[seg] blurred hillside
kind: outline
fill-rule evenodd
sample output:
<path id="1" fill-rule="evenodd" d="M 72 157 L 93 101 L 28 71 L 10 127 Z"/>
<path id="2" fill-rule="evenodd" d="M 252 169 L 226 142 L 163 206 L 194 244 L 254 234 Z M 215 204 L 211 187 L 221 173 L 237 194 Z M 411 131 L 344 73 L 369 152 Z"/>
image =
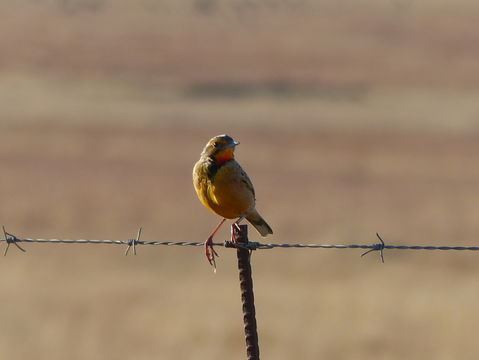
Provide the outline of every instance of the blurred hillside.
<path id="1" fill-rule="evenodd" d="M 145 1 L 67 0 L 34 1 L 21 0 L 15 2 L 1 1 L 1 46 L 9 51 L 2 56 L 1 69 L 11 71 L 24 70 L 82 75 L 112 76 L 120 79 L 139 78 L 152 83 L 175 83 L 262 84 L 304 84 L 323 87 L 433 87 L 469 89 L 477 87 L 479 73 L 476 24 L 477 6 L 473 1 L 389 1 L 381 3 L 371 0 L 359 2 L 345 0 L 333 2 L 300 0 L 266 2 L 201 0 L 187 1 Z"/>
<path id="2" fill-rule="evenodd" d="M 257 124 L 294 127 L 326 126 L 362 130 L 372 127 L 378 129 L 470 132 L 477 130 L 478 104 L 478 33 L 475 28 L 477 10 L 473 2 L 435 1 L 412 2 L 408 1 L 387 2 L 380 5 L 374 1 L 353 2 L 272 1 L 262 4 L 240 1 L 225 3 L 212 0 L 150 2 L 82 0 L 2 2 L 0 6 L 0 46 L 5 49 L 0 62 L 2 77 L 0 92 L 4 101 L 2 112 L 4 120 L 103 122 L 145 122 L 155 125 L 176 122 L 220 121 L 228 111 L 227 121 Z"/>

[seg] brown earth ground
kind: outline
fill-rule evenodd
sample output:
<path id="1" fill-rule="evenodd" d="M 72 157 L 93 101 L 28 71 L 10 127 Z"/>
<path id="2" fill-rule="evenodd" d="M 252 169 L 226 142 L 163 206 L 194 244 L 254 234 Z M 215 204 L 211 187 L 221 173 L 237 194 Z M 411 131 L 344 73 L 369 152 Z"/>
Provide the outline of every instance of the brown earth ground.
<path id="1" fill-rule="evenodd" d="M 227 132 L 241 142 L 236 156 L 255 183 L 259 209 L 276 233 L 261 240 L 251 227 L 250 240 L 280 243 L 375 244 L 378 231 L 389 244 L 430 245 L 477 245 L 479 230 L 479 117 L 477 3 L 465 1 L 393 1 L 379 5 L 371 0 L 360 6 L 355 2 L 272 1 L 262 5 L 246 2 L 189 1 L 182 5 L 173 2 L 82 1 L 0 2 L 0 77 L 0 169 L 0 223 L 19 237 L 107 239 L 129 239 L 143 226 L 143 240 L 203 241 L 218 220 L 195 199 L 190 172 L 205 142 L 214 135 Z M 213 274 L 199 247 L 138 247 L 138 255 L 125 257 L 120 246 L 24 244 L 27 254 L 13 248 L 0 262 L 0 359 L 245 359 L 239 290 L 234 250 L 219 248 L 218 273 Z M 474 337 L 479 332 L 477 263 L 478 255 L 472 252 L 385 251 L 385 265 L 373 253 L 361 259 L 361 250 L 332 250 L 276 249 L 257 251 L 252 256 L 261 351 L 263 359 L 475 359 L 479 348 Z M 218 234 L 218 241 L 228 238 L 227 226 Z"/>

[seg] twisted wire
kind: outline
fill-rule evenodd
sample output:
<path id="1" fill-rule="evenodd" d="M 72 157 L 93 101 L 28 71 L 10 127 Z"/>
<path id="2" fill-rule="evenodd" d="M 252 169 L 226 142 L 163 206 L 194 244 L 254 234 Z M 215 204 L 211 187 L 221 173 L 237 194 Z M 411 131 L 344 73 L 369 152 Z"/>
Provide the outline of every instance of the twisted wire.
<path id="1" fill-rule="evenodd" d="M 387 249 L 400 250 L 437 250 L 446 251 L 450 250 L 455 251 L 479 251 L 479 246 L 443 246 L 421 245 L 386 245 L 380 235 L 376 234 L 381 243 L 369 244 L 351 244 L 347 245 L 335 244 L 296 244 L 286 243 L 282 244 L 276 243 L 271 243 L 249 242 L 245 244 L 235 243 L 228 241 L 221 243 L 213 243 L 214 246 L 220 246 L 236 248 L 241 248 L 249 250 L 259 250 L 279 248 L 334 249 L 363 249 L 368 250 L 361 255 L 363 256 L 373 251 L 380 251 L 381 259 L 384 263 L 383 250 Z M 146 245 L 185 246 L 204 246 L 204 242 L 178 241 L 144 241 L 140 239 L 142 229 L 140 228 L 135 239 L 123 240 L 106 240 L 84 239 L 57 239 L 35 238 L 20 238 L 6 231 L 3 226 L 4 237 L 0 242 L 6 242 L 7 246 L 4 253 L 6 255 L 10 245 L 13 244 L 20 250 L 25 251 L 18 243 L 52 243 L 75 244 L 96 244 L 119 245 L 128 245 L 125 254 L 126 256 L 131 248 L 136 255 L 136 245 Z"/>
<path id="2" fill-rule="evenodd" d="M 259 247 L 256 248 L 261 249 L 284 248 L 312 248 L 335 249 L 363 249 L 380 250 L 378 244 L 373 244 L 369 245 L 363 244 L 338 245 L 316 244 L 269 244 L 253 243 Z M 460 250 L 478 251 L 479 247 L 471 246 L 431 246 L 411 245 L 413 246 L 405 245 L 385 245 L 381 248 L 385 249 L 406 250 L 455 250 L 462 251 Z"/>
<path id="3" fill-rule="evenodd" d="M 72 244 L 76 243 L 81 244 L 99 244 L 122 245 L 128 245 L 132 243 L 132 240 L 105 240 L 83 239 L 53 239 L 31 238 L 19 238 L 15 237 L 15 239 L 0 239 L 0 242 L 14 242 L 37 243 L 57 243 Z M 205 242 L 192 242 L 156 241 L 135 241 L 135 245 L 167 245 L 190 246 L 203 246 Z M 215 243 L 212 245 L 220 246 L 224 246 L 224 243 Z"/>
<path id="4" fill-rule="evenodd" d="M 251 250 L 263 249 L 286 248 L 302 248 L 337 249 L 368 249 L 377 250 L 379 244 L 350 244 L 346 245 L 336 244 L 311 244 L 271 243 L 249 242 L 247 245 L 233 244 L 229 241 L 212 243 L 214 246 L 235 247 L 239 247 Z M 48 243 L 59 243 L 70 244 L 74 243 L 83 244 L 99 244 L 122 245 L 130 245 L 133 240 L 105 240 L 83 239 L 53 239 L 31 238 L 13 238 L 9 239 L 1 238 L 0 242 Z M 468 251 L 479 251 L 479 246 L 433 246 L 429 245 L 425 246 L 419 245 L 389 245 L 385 244 L 382 249 L 407 250 L 445 250 Z M 135 245 L 155 245 L 178 246 L 204 246 L 204 242 L 170 241 L 135 241 Z"/>

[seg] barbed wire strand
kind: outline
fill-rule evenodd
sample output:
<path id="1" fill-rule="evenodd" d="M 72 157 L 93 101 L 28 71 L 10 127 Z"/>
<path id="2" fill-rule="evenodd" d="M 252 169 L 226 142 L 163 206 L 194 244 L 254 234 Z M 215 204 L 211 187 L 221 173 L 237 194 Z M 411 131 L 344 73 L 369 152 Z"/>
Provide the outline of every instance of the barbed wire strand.
<path id="1" fill-rule="evenodd" d="M 382 262 L 384 262 L 384 250 L 414 250 L 469 251 L 479 251 L 479 246 L 453 246 L 409 245 L 387 245 L 377 232 L 376 235 L 380 242 L 375 244 L 351 244 L 347 245 L 335 244 L 311 244 L 271 243 L 249 242 L 246 244 L 239 244 L 229 241 L 213 243 L 214 246 L 220 246 L 234 248 L 242 248 L 250 250 L 260 250 L 280 248 L 331 249 L 367 249 L 361 256 L 365 256 L 371 252 L 378 251 Z M 0 239 L 0 243 L 5 241 L 7 245 L 3 256 L 7 255 L 10 245 L 13 244 L 23 252 L 27 251 L 18 244 L 21 243 L 44 243 L 85 244 L 127 245 L 125 253 L 127 256 L 131 248 L 136 256 L 136 245 L 150 245 L 157 246 L 161 245 L 168 246 L 204 246 L 204 242 L 170 241 L 146 241 L 140 240 L 142 228 L 139 228 L 135 239 L 123 240 L 105 240 L 83 239 L 53 239 L 31 238 L 20 238 L 6 231 L 3 225 L 4 239 Z"/>

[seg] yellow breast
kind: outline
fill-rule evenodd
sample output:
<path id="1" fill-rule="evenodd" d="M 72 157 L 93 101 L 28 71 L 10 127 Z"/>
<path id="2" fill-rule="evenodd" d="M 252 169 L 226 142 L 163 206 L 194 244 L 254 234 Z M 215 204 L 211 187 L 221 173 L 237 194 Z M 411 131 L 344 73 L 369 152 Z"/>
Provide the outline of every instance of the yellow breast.
<path id="1" fill-rule="evenodd" d="M 254 191 L 250 182 L 247 176 L 235 160 L 228 161 L 218 167 L 214 174 L 211 177 L 208 172 L 207 164 L 200 159 L 194 168 L 193 175 L 193 182 L 199 199 L 204 206 L 213 212 L 225 218 L 231 219 L 240 217 L 245 214 L 250 212 L 255 207 Z"/>

